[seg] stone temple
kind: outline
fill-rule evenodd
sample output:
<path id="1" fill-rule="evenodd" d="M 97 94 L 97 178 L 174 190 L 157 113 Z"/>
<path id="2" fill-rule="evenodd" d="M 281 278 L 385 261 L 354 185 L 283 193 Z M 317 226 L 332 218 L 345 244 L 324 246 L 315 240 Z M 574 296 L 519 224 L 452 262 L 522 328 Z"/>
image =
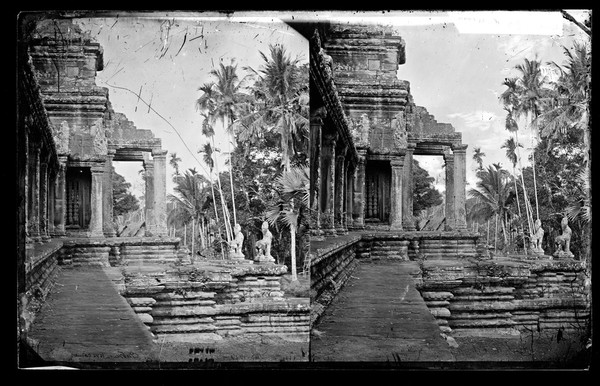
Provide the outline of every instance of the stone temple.
<path id="1" fill-rule="evenodd" d="M 483 244 L 479 233 L 468 230 L 466 224 L 466 148 L 461 133 L 449 124 L 439 122 L 412 98 L 409 81 L 397 79 L 397 69 L 409 59 L 409 45 L 390 26 L 323 23 L 295 26 L 310 41 L 311 171 L 310 186 L 311 230 L 311 325 L 322 332 L 322 338 L 311 341 L 313 351 L 327 360 L 337 360 L 327 356 L 334 352 L 348 360 L 356 360 L 340 342 L 361 339 L 359 331 L 350 332 L 348 325 L 360 315 L 366 319 L 374 317 L 365 311 L 382 302 L 376 297 L 359 306 L 352 303 L 353 296 L 368 297 L 365 293 L 351 289 L 363 284 L 356 277 L 367 275 L 359 266 L 371 267 L 370 263 L 386 264 L 410 275 L 399 274 L 392 282 L 396 287 L 416 288 L 420 295 L 414 302 L 425 304 L 433 316 L 431 321 L 439 326 L 438 333 L 497 331 L 513 333 L 562 329 L 583 331 L 589 317 L 589 290 L 582 262 L 576 260 L 527 257 L 491 257 Z M 417 230 L 413 216 L 412 162 L 415 155 L 443 156 L 446 184 L 443 216 L 433 219 L 430 227 Z M 396 329 L 401 345 L 416 337 L 410 331 L 411 320 L 398 318 L 384 323 L 398 323 Z M 408 302 L 399 306 L 398 314 L 416 315 Z M 338 300 L 345 284 L 351 281 L 349 292 Z M 336 320 L 346 312 L 350 312 L 349 320 Z M 408 334 L 401 337 L 401 328 Z M 376 291 L 386 291 L 380 285 Z M 347 311 L 342 304 L 350 304 Z"/>
<path id="2" fill-rule="evenodd" d="M 308 360 L 309 298 L 285 296 L 280 280 L 287 271 L 286 265 L 240 258 L 224 260 L 195 260 L 177 237 L 168 237 L 166 194 L 166 151 L 150 129 L 137 129 L 123 114 L 112 110 L 108 89 L 96 85 L 96 74 L 104 67 L 103 48 L 71 19 L 29 16 L 21 18 L 18 57 L 17 187 L 17 244 L 19 331 L 22 353 L 46 361 L 87 362 L 173 362 L 198 361 L 199 346 L 191 348 L 186 345 L 216 344 L 241 335 L 271 334 L 285 351 L 294 344 L 299 360 Z M 145 214 L 132 233 L 118 235 L 113 223 L 112 164 L 115 160 L 143 163 L 145 186 Z M 252 353 L 228 345 L 226 351 L 220 350 L 221 360 L 249 359 Z M 158 339 L 170 347 L 156 345 Z M 281 351 L 274 351 L 275 361 Z"/>

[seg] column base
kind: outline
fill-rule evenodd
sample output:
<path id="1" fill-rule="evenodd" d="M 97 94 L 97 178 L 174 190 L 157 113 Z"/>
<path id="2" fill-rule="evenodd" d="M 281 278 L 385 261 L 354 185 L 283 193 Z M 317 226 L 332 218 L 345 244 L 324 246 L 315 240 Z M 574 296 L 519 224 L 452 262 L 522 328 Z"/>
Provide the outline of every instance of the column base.
<path id="1" fill-rule="evenodd" d="M 336 229 L 332 228 L 330 229 L 323 229 L 322 232 L 323 232 L 323 236 L 327 237 L 328 236 L 336 236 L 338 234 Z"/>
<path id="2" fill-rule="evenodd" d="M 116 232 L 113 230 L 109 230 L 111 231 L 104 231 L 103 233 L 105 237 L 110 237 L 108 238 L 116 237 Z"/>
<path id="3" fill-rule="evenodd" d="M 258 263 L 259 264 L 273 264 L 275 263 L 275 259 L 271 256 L 258 255 L 257 257 L 256 255 L 254 262 Z"/>
<path id="4" fill-rule="evenodd" d="M 396 224 L 398 225 L 390 225 L 390 226 L 389 230 L 392 231 L 404 231 L 404 230 L 401 224 Z"/>

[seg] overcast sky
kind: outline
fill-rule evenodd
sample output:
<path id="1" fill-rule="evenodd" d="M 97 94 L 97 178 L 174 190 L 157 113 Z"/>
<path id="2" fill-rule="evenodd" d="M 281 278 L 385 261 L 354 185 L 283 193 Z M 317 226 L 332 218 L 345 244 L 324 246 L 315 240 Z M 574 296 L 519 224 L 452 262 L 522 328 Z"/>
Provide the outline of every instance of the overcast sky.
<path id="1" fill-rule="evenodd" d="M 498 100 L 504 78 L 517 75 L 513 68 L 525 58 L 564 64 L 563 46 L 571 48 L 573 40 L 585 41 L 587 36 L 576 26 L 564 19 L 559 12 L 512 12 L 443 12 L 347 13 L 333 12 L 273 13 L 236 13 L 229 18 L 216 14 L 155 14 L 151 17 L 122 12 L 118 18 L 95 17 L 78 20 L 84 29 L 89 31 L 104 48 L 105 70 L 98 72 L 96 84 L 109 88 L 111 102 L 115 110 L 124 113 L 139 129 L 151 129 L 170 153 L 175 152 L 182 159 L 181 170 L 194 167 L 201 173 L 203 168 L 194 157 L 201 161 L 203 155 L 195 153 L 206 140 L 200 133 L 202 119 L 195 107 L 199 86 L 211 80 L 209 72 L 221 62 L 228 64 L 235 59 L 240 77 L 247 74 L 242 67 L 248 66 L 258 69 L 263 62 L 258 51 L 268 52 L 268 44 L 282 43 L 292 55 L 308 62 L 308 41 L 280 20 L 292 19 L 315 20 L 344 20 L 393 24 L 396 32 L 406 41 L 406 63 L 398 70 L 398 79 L 409 80 L 415 103 L 426 108 L 439 122 L 450 123 L 462 134 L 463 142 L 469 145 L 467 153 L 467 181 L 474 185 L 476 166 L 472 160 L 472 149 L 479 146 L 485 154 L 484 164 L 499 162 L 506 168 L 512 167 L 499 146 L 510 136 L 504 127 L 505 112 Z M 137 196 L 143 193 L 142 180 L 138 173 L 142 164 L 121 162 L 115 167 L 132 183 Z M 417 157 L 436 179 L 439 188 L 443 191 L 442 157 Z M 519 139 L 525 147 L 531 147 L 528 132 L 522 132 Z M 585 19 L 587 12 L 571 10 L 571 14 L 581 21 Z M 151 110 L 133 93 L 113 86 L 129 89 L 140 95 L 156 112 Z M 167 190 L 172 191 L 172 183 L 169 177 Z M 173 171 L 169 165 L 166 172 L 171 176 Z M 225 141 L 219 146 L 226 151 Z"/>

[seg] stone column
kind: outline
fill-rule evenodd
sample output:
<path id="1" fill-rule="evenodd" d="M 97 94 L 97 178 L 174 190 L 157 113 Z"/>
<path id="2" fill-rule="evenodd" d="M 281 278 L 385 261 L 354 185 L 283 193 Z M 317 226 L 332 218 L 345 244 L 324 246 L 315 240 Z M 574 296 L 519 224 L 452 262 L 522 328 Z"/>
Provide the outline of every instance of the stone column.
<path id="1" fill-rule="evenodd" d="M 89 227 L 89 233 L 90 237 L 103 237 L 103 190 L 104 168 L 103 162 L 91 167 L 91 200 L 90 198 L 91 211 Z"/>
<path id="2" fill-rule="evenodd" d="M 55 186 L 55 201 L 54 236 L 63 236 L 66 234 L 65 230 L 66 208 L 66 166 L 68 157 L 65 155 L 63 156 L 59 156 L 59 166 Z"/>
<path id="3" fill-rule="evenodd" d="M 40 228 L 40 151 L 40 147 L 33 147 L 31 153 L 31 170 L 30 168 L 31 178 L 30 194 L 31 200 L 31 210 L 29 214 L 29 237 L 35 242 L 41 241 Z"/>
<path id="4" fill-rule="evenodd" d="M 390 229 L 395 230 L 403 230 L 402 224 L 403 190 L 404 160 L 404 155 L 391 160 L 391 194 L 390 201 L 391 199 L 390 216 Z"/>
<path id="5" fill-rule="evenodd" d="M 145 235 L 148 236 L 154 235 L 153 234 L 155 224 L 154 207 L 154 160 L 145 159 L 143 164 L 145 171 L 144 177 L 145 181 Z"/>
<path id="6" fill-rule="evenodd" d="M 353 217 L 354 209 L 353 211 L 354 189 L 354 176 L 356 173 L 356 168 L 354 164 L 349 164 L 346 176 L 346 230 L 353 228 Z"/>
<path id="7" fill-rule="evenodd" d="M 444 154 L 445 166 L 445 231 L 451 231 L 455 229 L 455 211 L 454 182 L 454 155 L 449 153 Z"/>
<path id="8" fill-rule="evenodd" d="M 455 225 L 457 230 L 462 231 L 467 231 L 466 212 L 466 153 L 467 145 L 463 144 L 453 147 L 454 158 L 454 185 L 455 207 Z"/>
<path id="9" fill-rule="evenodd" d="M 345 156 L 347 149 L 346 147 L 336 150 L 335 165 L 335 181 L 334 179 L 335 187 L 334 210 L 334 226 L 338 234 L 346 234 L 347 232 L 344 219 L 345 217 L 344 209 L 345 191 L 345 181 L 346 177 L 345 168 Z"/>
<path id="10" fill-rule="evenodd" d="M 413 155 L 416 145 L 410 142 L 407 147 L 404 163 L 403 189 L 402 212 L 403 213 L 402 222 L 404 230 L 411 231 L 416 229 L 414 224 L 413 215 Z"/>
<path id="11" fill-rule="evenodd" d="M 154 236 L 161 236 L 159 237 L 167 236 L 167 221 L 166 188 L 166 179 L 167 175 L 166 166 L 166 162 L 167 150 L 153 150 L 152 153 L 154 164 L 154 187 L 153 191 L 154 195 L 154 222 L 155 220 Z"/>
<path id="12" fill-rule="evenodd" d="M 113 201 L 112 164 L 115 153 L 115 150 L 109 149 L 106 157 L 105 166 L 103 186 L 103 232 L 106 237 L 115 237 L 116 233 L 113 221 Z"/>
<path id="13" fill-rule="evenodd" d="M 322 209 L 321 222 L 322 230 L 325 235 L 336 235 L 336 231 L 334 225 L 334 207 L 335 185 L 335 158 L 336 134 L 327 133 L 322 136 L 321 176 L 325 179 L 322 184 L 321 195 Z"/>
<path id="14" fill-rule="evenodd" d="M 353 229 L 364 229 L 365 189 L 365 178 L 366 156 L 366 149 L 361 149 L 357 150 L 358 154 L 358 162 L 353 178 L 354 189 L 353 194 Z"/>
<path id="15" fill-rule="evenodd" d="M 310 223 L 311 235 L 319 239 L 322 235 L 320 216 L 322 209 L 320 204 L 321 174 L 321 140 L 323 120 L 322 121 L 321 115 L 315 113 L 311 118 L 311 124 L 310 128 L 311 132 L 310 143 L 310 210 L 311 208 Z"/>
<path id="16" fill-rule="evenodd" d="M 31 242 L 33 241 L 29 236 L 29 225 L 30 223 L 29 218 L 29 214 L 31 210 L 30 189 L 30 176 L 31 170 L 30 166 L 31 160 L 31 153 L 29 147 L 29 141 L 28 134 L 25 132 L 23 136 L 24 142 L 23 148 L 25 153 L 24 156 L 25 179 L 24 184 L 24 228 L 26 248 L 31 247 Z"/>
<path id="17" fill-rule="evenodd" d="M 48 212 L 47 227 L 49 236 L 53 236 L 54 232 L 55 206 L 55 196 L 56 174 L 56 170 L 52 170 L 49 174 L 48 183 Z"/>
<path id="18" fill-rule="evenodd" d="M 48 225 L 47 227 L 48 219 L 48 164 L 47 157 L 44 153 L 44 156 L 40 160 L 40 164 L 39 207 L 39 222 L 40 224 L 39 229 L 41 238 L 43 242 L 48 241 L 49 237 L 48 232 Z"/>

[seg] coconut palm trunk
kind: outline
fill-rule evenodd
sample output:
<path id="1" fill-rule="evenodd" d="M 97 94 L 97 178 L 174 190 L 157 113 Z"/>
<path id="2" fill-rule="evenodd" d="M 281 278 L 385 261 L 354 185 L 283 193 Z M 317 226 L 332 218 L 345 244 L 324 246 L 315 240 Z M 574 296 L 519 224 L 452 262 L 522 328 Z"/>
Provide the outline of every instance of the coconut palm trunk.
<path id="1" fill-rule="evenodd" d="M 217 160 L 215 155 L 214 161 L 217 177 L 217 181 L 218 189 L 221 201 L 223 215 L 225 227 L 227 242 L 231 242 L 231 230 L 229 225 L 229 219 L 227 215 L 227 211 L 226 202 L 224 198 L 221 184 L 220 179 L 220 174 Z M 214 147 L 214 136 L 211 138 L 213 143 L 213 149 Z"/>
<path id="2" fill-rule="evenodd" d="M 195 240 L 195 220 L 196 219 L 192 218 L 192 240 L 191 251 L 192 259 L 193 259 L 195 255 L 194 256 Z"/>
<path id="3" fill-rule="evenodd" d="M 236 207 L 235 202 L 235 198 L 233 180 L 232 175 L 233 177 L 233 166 L 231 158 L 231 140 L 235 140 L 232 132 L 231 137 L 233 138 L 228 138 L 227 145 L 228 143 L 228 158 L 230 169 L 229 175 L 231 191 L 232 201 L 233 216 L 234 220 L 233 224 L 237 224 Z M 227 124 L 229 123 L 229 119 L 226 115 L 223 119 L 223 123 L 226 130 L 226 135 L 230 136 L 227 132 Z"/>
<path id="4" fill-rule="evenodd" d="M 531 211 L 528 209 L 531 205 L 528 205 L 529 201 L 525 185 L 522 166 L 520 153 L 519 146 L 516 147 L 518 165 L 520 170 L 520 174 L 524 197 L 527 220 L 530 234 L 533 228 L 533 224 Z M 518 145 L 519 142 L 518 137 L 518 133 L 519 132 L 515 131 L 515 138 Z"/>
<path id="5" fill-rule="evenodd" d="M 534 184 L 534 194 L 536 206 L 536 218 L 539 219 L 539 209 L 537 189 L 536 167 L 535 158 L 535 145 L 534 128 L 532 124 L 533 117 L 533 113 L 528 113 L 527 116 L 531 130 L 531 137 L 532 155 L 531 153 L 532 159 L 533 180 Z"/>
<path id="6" fill-rule="evenodd" d="M 296 224 L 291 224 L 290 227 L 291 246 L 290 250 L 291 254 L 291 281 L 296 281 L 298 280 L 297 276 L 296 261 Z"/>

